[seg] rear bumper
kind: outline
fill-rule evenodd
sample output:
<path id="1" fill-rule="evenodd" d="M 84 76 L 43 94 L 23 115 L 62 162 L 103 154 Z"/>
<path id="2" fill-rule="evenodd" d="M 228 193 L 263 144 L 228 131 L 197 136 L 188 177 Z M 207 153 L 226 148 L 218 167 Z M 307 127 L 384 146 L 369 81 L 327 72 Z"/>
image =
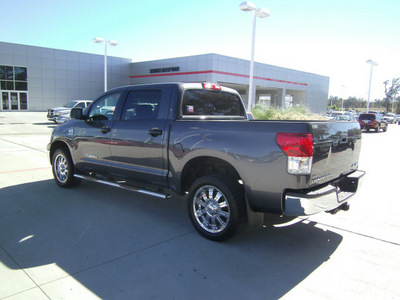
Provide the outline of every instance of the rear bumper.
<path id="1" fill-rule="evenodd" d="M 284 201 L 285 209 L 284 214 L 287 216 L 299 216 L 310 215 L 325 211 L 330 211 L 339 207 L 355 194 L 361 182 L 362 177 L 365 175 L 365 171 L 356 171 L 354 172 L 328 184 L 328 185 L 321 188 L 305 192 L 289 191 L 285 194 Z"/>
<path id="2" fill-rule="evenodd" d="M 377 128 L 379 124 L 375 123 L 362 123 L 364 124 L 360 124 L 361 129 L 375 129 Z"/>

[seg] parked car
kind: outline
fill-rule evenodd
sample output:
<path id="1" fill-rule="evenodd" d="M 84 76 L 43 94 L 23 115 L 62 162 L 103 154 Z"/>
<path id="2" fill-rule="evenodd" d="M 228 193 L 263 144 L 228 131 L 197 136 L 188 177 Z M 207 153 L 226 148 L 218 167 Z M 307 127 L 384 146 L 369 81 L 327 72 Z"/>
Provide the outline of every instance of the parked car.
<path id="1" fill-rule="evenodd" d="M 70 119 L 70 115 L 71 109 L 76 107 L 85 108 L 93 101 L 90 100 L 73 100 L 61 107 L 52 108 L 48 109 L 47 118 L 49 121 L 53 121 L 56 123 L 63 123 L 67 120 Z"/>
<path id="2" fill-rule="evenodd" d="M 358 119 L 359 124 L 360 122 L 361 129 L 366 129 L 364 130 L 369 131 L 370 129 L 374 129 L 377 133 L 381 128 L 384 132 L 386 132 L 388 128 L 388 124 L 387 122 L 380 113 L 361 113 Z"/>
<path id="3" fill-rule="evenodd" d="M 194 227 L 201 235 L 212 240 L 221 241 L 230 237 L 246 223 L 259 226 L 263 224 L 264 213 L 272 213 L 289 216 L 303 216 L 325 211 L 331 213 L 349 209 L 348 199 L 356 193 L 359 181 L 365 172 L 357 170 L 362 136 L 358 122 L 313 121 L 249 121 L 242 99 L 237 91 L 214 84 L 202 83 L 162 83 L 120 87 L 102 94 L 88 109 L 72 108 L 71 120 L 54 129 L 48 149 L 55 182 L 62 187 L 72 187 L 82 179 L 97 182 L 162 198 L 177 194 L 186 197 L 188 213 Z"/>
<path id="4" fill-rule="evenodd" d="M 400 124 L 400 115 L 398 114 L 396 114 L 395 120 L 395 124 L 396 122 L 399 126 Z"/>
<path id="5" fill-rule="evenodd" d="M 346 111 L 334 111 L 330 113 L 327 117 L 328 119 L 332 120 L 336 117 L 341 116 L 350 116 L 354 115 L 350 112 Z"/>
<path id="6" fill-rule="evenodd" d="M 337 121 L 349 121 L 353 122 L 358 120 L 353 117 L 348 115 L 339 115 L 341 116 L 337 116 L 332 120 Z"/>
<path id="7" fill-rule="evenodd" d="M 392 113 L 388 113 L 384 115 L 383 118 L 390 124 L 394 124 L 396 121 L 395 122 L 396 118 L 396 114 Z"/>

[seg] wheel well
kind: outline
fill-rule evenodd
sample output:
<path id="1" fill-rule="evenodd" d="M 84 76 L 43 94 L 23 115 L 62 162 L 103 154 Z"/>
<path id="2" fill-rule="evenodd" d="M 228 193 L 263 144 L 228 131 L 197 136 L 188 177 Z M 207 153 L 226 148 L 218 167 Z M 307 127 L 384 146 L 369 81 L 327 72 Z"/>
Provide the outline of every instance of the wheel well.
<path id="1" fill-rule="evenodd" d="M 52 143 L 50 150 L 49 156 L 50 160 L 50 164 L 52 164 L 52 159 L 53 155 L 56 150 L 61 148 L 65 149 L 70 156 L 71 156 L 68 146 L 63 142 L 59 141 L 55 141 L 57 142 Z"/>
<path id="2" fill-rule="evenodd" d="M 226 176 L 230 178 L 235 181 L 239 181 L 241 179 L 237 171 L 232 165 L 225 161 L 217 158 L 211 157 L 200 157 L 193 159 L 186 164 L 182 172 L 181 179 L 181 188 L 183 192 L 188 191 L 191 185 L 196 179 L 206 175 L 219 174 Z"/>

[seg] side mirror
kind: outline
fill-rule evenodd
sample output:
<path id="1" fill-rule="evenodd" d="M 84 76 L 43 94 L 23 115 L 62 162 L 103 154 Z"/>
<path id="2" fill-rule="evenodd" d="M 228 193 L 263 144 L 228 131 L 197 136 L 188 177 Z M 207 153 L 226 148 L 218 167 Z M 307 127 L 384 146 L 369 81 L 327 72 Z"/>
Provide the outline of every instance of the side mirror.
<path id="1" fill-rule="evenodd" d="M 71 113 L 70 111 L 70 115 L 71 119 L 76 119 L 83 120 L 84 118 L 83 112 L 83 108 L 79 107 L 75 107 L 77 108 L 72 108 Z"/>

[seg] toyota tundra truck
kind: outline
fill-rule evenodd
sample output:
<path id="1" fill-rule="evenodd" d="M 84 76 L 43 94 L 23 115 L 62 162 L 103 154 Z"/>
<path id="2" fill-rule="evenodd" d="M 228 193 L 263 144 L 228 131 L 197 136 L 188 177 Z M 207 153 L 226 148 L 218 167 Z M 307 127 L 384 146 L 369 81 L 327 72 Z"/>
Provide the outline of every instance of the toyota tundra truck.
<path id="1" fill-rule="evenodd" d="M 323 212 L 335 212 L 349 209 L 349 198 L 356 193 L 359 183 L 365 172 L 358 170 L 358 163 L 361 146 L 361 131 L 358 122 L 312 121 L 273 121 L 249 120 L 242 100 L 237 91 L 216 84 L 202 83 L 164 83 L 121 87 L 108 91 L 95 100 L 88 108 L 74 108 L 71 112 L 72 120 L 54 129 L 48 148 L 55 182 L 62 188 L 73 187 L 82 180 L 88 180 L 161 198 L 186 196 L 188 213 L 195 229 L 202 235 L 210 240 L 221 241 L 228 239 L 247 224 L 262 224 L 265 213 L 287 216 L 303 216 Z"/>

